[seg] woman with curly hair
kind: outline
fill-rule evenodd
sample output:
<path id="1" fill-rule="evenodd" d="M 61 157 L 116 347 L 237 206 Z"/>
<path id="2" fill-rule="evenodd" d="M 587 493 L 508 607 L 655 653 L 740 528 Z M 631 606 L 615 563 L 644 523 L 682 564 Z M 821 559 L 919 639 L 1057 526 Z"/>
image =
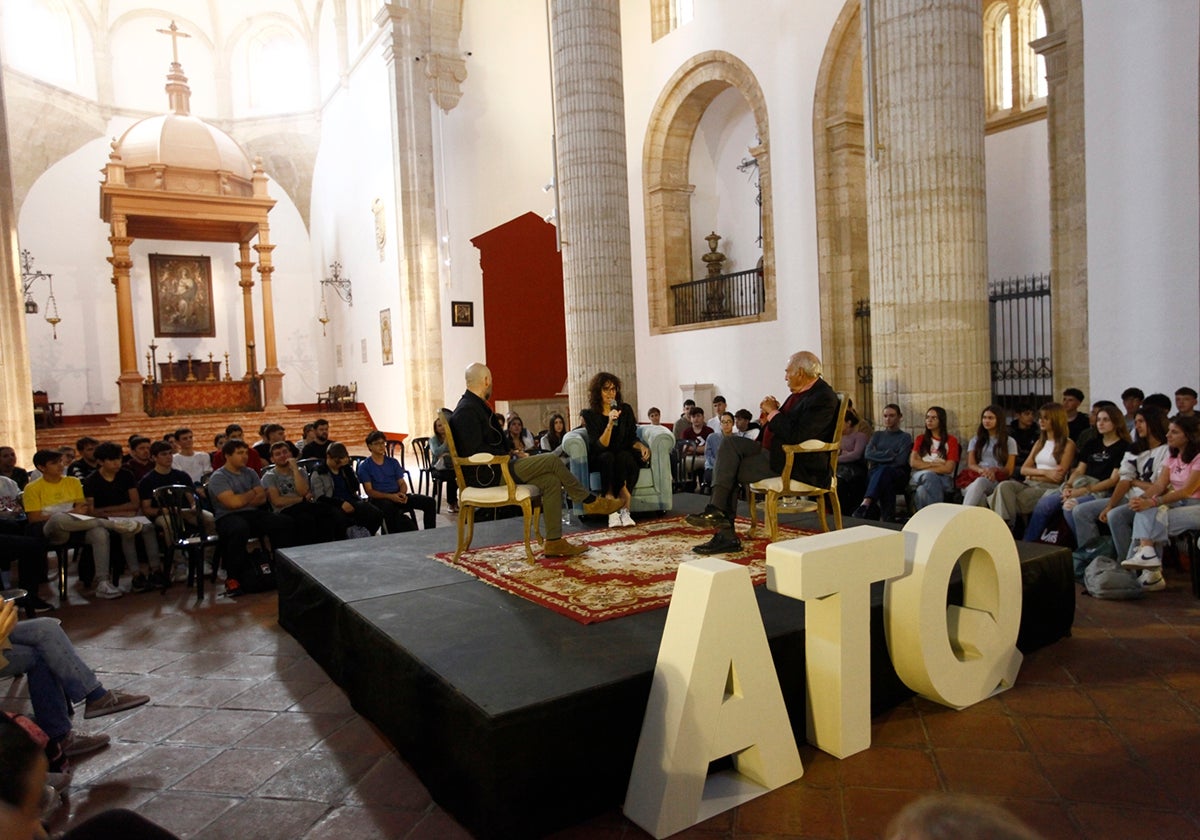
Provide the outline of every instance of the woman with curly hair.
<path id="1" fill-rule="evenodd" d="M 607 498 L 620 498 L 622 505 L 620 511 L 609 515 L 610 528 L 635 525 L 629 510 L 632 489 L 636 486 L 641 465 L 649 462 L 650 450 L 638 439 L 636 415 L 632 407 L 623 401 L 620 380 L 615 374 L 602 371 L 594 376 L 589 385 L 589 407 L 582 410 L 581 416 L 588 433 L 589 447 L 589 469 L 600 472 L 601 479 L 601 493 Z"/>

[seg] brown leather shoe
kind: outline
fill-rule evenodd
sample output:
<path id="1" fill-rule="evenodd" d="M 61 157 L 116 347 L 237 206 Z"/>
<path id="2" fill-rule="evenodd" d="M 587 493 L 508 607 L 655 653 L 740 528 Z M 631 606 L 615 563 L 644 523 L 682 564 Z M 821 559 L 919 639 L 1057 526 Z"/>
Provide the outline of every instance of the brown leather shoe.
<path id="1" fill-rule="evenodd" d="M 547 540 L 544 545 L 544 556 L 549 558 L 560 557 L 569 557 L 579 555 L 589 550 L 590 546 L 573 544 L 564 539 L 560 538 L 559 539 Z"/>
<path id="2" fill-rule="evenodd" d="M 583 504 L 583 513 L 586 515 L 608 515 L 612 513 L 617 512 L 622 508 L 622 501 L 618 498 L 607 498 L 598 496 L 592 502 Z"/>

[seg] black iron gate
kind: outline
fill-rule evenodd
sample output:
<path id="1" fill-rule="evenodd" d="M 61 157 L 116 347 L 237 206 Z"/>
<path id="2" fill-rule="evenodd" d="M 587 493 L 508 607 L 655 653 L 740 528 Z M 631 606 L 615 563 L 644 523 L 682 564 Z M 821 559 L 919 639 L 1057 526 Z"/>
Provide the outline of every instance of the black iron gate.
<path id="1" fill-rule="evenodd" d="M 1052 399 L 1052 338 L 1050 273 L 993 280 L 988 283 L 991 373 L 993 400 L 1008 409 L 1023 403 L 1034 407 Z"/>

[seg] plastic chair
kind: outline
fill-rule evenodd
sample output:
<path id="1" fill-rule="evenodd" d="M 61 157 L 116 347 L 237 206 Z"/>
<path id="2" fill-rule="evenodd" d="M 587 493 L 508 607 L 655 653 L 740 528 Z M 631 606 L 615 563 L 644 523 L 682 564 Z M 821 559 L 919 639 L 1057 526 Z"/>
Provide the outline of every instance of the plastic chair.
<path id="1" fill-rule="evenodd" d="M 536 521 L 541 509 L 540 488 L 535 485 L 517 484 L 510 473 L 508 456 L 478 453 L 465 457 L 459 457 L 448 417 L 443 411 L 440 415 L 446 434 L 446 439 L 452 462 L 459 493 L 459 511 L 457 519 L 457 546 L 453 559 L 457 560 L 464 550 L 469 548 L 473 539 L 475 508 L 497 508 L 517 505 L 522 509 L 524 542 L 528 561 L 533 564 L 535 559 L 530 543 L 531 532 L 539 543 L 543 541 Z M 503 485 L 488 487 L 469 487 L 463 473 L 463 466 L 477 467 L 488 466 L 499 467 L 503 481 Z"/>
<path id="2" fill-rule="evenodd" d="M 771 542 L 779 538 L 778 519 L 781 499 L 806 498 L 816 500 L 799 507 L 788 508 L 786 512 L 795 513 L 816 510 L 823 530 L 830 531 L 826 517 L 824 497 L 828 497 L 833 510 L 834 529 L 842 529 L 842 515 L 837 493 L 837 462 L 849 397 L 844 393 L 839 393 L 839 405 L 833 441 L 809 440 L 798 444 L 782 446 L 786 456 L 782 475 L 761 480 L 750 484 L 748 494 L 750 526 L 749 535 L 754 536 L 757 532 L 758 519 L 757 500 L 760 495 L 765 497 L 764 522 L 768 528 Z M 807 454 L 829 452 L 830 462 L 830 486 L 826 488 L 810 485 L 791 478 L 796 454 Z"/>
<path id="3" fill-rule="evenodd" d="M 420 437 L 413 440 L 413 449 L 418 462 L 418 486 L 422 489 L 418 492 L 428 493 L 436 499 L 437 513 L 441 512 L 442 498 L 443 478 L 433 470 L 432 463 L 429 437 Z"/>

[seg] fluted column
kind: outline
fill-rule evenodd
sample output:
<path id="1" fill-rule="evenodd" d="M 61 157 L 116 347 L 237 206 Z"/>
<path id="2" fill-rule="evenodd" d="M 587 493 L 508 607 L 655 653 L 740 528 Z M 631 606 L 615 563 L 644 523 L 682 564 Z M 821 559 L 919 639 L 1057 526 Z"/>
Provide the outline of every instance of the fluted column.
<path id="1" fill-rule="evenodd" d="M 393 137 L 395 193 L 400 245 L 399 281 L 402 316 L 398 322 L 401 347 L 399 354 L 409 379 L 404 394 L 407 416 L 404 421 L 407 429 L 427 429 L 444 401 L 442 355 L 441 298 L 434 163 L 432 81 L 427 74 L 431 51 L 429 11 L 422 4 L 386 3 L 374 19 L 385 28 L 384 55 L 388 70 Z"/>
<path id="2" fill-rule="evenodd" d="M 868 234 L 869 238 L 873 383 L 876 407 L 897 401 L 915 426 L 929 405 L 946 406 L 952 431 L 973 428 L 980 409 L 990 401 L 988 315 L 981 4 L 976 0 L 875 0 L 871 4 L 872 27 L 864 31 L 864 59 L 873 48 L 874 79 L 864 72 L 865 101 L 875 100 L 875 156 L 867 155 Z"/>
<path id="3" fill-rule="evenodd" d="M 29 464 L 35 448 L 35 433 L 32 409 L 32 384 L 26 333 L 17 238 L 17 221 L 11 188 L 12 176 L 3 79 L 0 72 L 0 182 L 7 187 L 0 191 L 0 257 L 4 274 L 0 282 L 0 441 L 13 447 L 18 455 L 18 463 Z"/>
<path id="4" fill-rule="evenodd" d="M 243 312 L 245 336 L 246 366 L 243 378 L 248 380 L 256 371 L 255 334 L 253 313 L 252 292 L 254 284 L 252 273 L 255 265 L 251 259 L 249 242 L 240 242 L 239 247 L 240 260 L 236 264 L 240 271 L 239 287 L 242 291 Z"/>
<path id="5" fill-rule="evenodd" d="M 115 290 L 120 374 L 118 378 L 120 414 L 124 416 L 144 415 L 143 380 L 138 368 L 130 275 L 132 264 L 130 246 L 134 240 L 127 235 L 127 219 L 125 215 L 113 213 L 110 222 L 111 234 L 109 238 L 112 254 L 107 260 L 113 268 L 112 280 Z"/>
<path id="6" fill-rule="evenodd" d="M 264 407 L 268 409 L 286 409 L 282 393 L 282 381 L 284 374 L 278 369 L 271 280 L 274 269 L 270 258 L 275 246 L 269 242 L 269 229 L 265 223 L 259 222 L 258 243 L 253 247 L 258 256 L 258 269 L 261 280 L 261 293 L 263 314 L 265 367 L 262 375 L 263 381 Z"/>
<path id="7" fill-rule="evenodd" d="M 636 358 L 633 325 L 629 209 L 621 52 L 619 0 L 551 0 L 552 49 L 558 159 L 557 182 L 559 191 L 567 344 L 567 363 L 570 416 L 575 417 L 585 405 L 587 380 L 602 368 L 622 377 L 624 397 L 637 407 Z"/>

